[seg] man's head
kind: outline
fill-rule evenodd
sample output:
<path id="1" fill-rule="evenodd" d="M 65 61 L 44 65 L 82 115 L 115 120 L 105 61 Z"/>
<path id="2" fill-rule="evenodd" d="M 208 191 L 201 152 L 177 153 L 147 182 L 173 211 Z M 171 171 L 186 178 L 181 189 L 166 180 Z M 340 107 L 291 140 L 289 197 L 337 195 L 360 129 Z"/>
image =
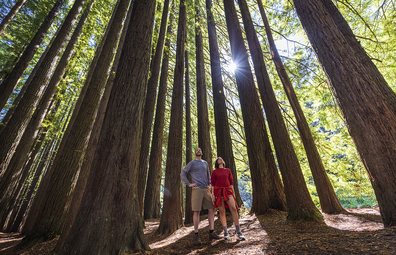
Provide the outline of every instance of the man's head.
<path id="1" fill-rule="evenodd" d="M 202 157 L 203 154 L 201 148 L 200 149 L 199 147 L 195 149 L 195 156 L 198 157 Z"/>

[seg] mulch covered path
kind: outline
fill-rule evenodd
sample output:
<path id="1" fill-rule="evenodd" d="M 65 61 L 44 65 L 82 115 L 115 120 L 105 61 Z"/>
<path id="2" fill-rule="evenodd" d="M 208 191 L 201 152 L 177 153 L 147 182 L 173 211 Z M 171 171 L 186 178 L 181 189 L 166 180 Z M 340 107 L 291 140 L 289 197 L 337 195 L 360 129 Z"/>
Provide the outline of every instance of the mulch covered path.
<path id="1" fill-rule="evenodd" d="M 159 235 L 156 231 L 159 224 L 158 220 L 146 221 L 145 235 L 152 251 L 141 252 L 137 254 L 396 254 L 396 226 L 384 229 L 377 206 L 368 208 L 354 208 L 347 209 L 348 213 L 335 215 L 324 214 L 325 223 L 291 223 L 286 221 L 286 212 L 271 211 L 264 215 L 257 216 L 245 214 L 240 219 L 241 228 L 247 241 L 237 241 L 230 214 L 227 218 L 231 238 L 226 241 L 222 239 L 210 242 L 208 240 L 208 222 L 203 215 L 200 225 L 200 237 L 203 244 L 199 246 L 193 246 L 194 229 L 192 225 L 188 225 L 169 235 Z M 50 254 L 57 240 L 39 244 L 29 250 L 18 253 L 13 251 L 13 247 L 23 238 L 17 234 L 10 234 L 0 233 L 0 254 L 9 255 L 19 254 L 32 255 Z M 222 230 L 220 221 L 216 219 L 215 228 L 219 234 Z"/>

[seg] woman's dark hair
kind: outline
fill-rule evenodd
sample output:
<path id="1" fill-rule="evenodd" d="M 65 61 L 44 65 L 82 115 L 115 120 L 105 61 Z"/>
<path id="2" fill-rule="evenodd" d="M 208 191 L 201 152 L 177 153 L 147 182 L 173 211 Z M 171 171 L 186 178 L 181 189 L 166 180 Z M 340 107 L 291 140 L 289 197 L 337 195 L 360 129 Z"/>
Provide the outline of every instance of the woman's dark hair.
<path id="1" fill-rule="evenodd" d="M 218 158 L 219 159 L 218 157 L 215 161 L 215 169 L 219 168 Z M 224 162 L 223 167 L 225 167 L 225 163 Z M 224 160 L 223 159 L 223 161 L 224 161 Z"/>

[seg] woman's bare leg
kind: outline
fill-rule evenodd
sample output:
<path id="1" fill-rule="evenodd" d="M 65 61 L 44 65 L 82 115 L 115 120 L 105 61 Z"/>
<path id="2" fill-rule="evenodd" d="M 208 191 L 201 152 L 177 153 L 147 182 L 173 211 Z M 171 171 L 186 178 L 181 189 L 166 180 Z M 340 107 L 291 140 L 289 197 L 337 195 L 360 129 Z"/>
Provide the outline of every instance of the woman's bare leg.
<path id="1" fill-rule="evenodd" d="M 219 205 L 218 209 L 219 207 L 220 216 L 220 220 L 223 227 L 226 226 L 227 226 L 226 217 L 225 210 L 224 201 L 222 198 L 222 203 L 223 204 Z"/>
<path id="2" fill-rule="evenodd" d="M 232 216 L 233 221 L 235 225 L 239 225 L 239 220 L 235 204 L 235 200 L 234 200 L 233 196 L 229 196 L 229 199 L 226 201 L 230 209 Z"/>

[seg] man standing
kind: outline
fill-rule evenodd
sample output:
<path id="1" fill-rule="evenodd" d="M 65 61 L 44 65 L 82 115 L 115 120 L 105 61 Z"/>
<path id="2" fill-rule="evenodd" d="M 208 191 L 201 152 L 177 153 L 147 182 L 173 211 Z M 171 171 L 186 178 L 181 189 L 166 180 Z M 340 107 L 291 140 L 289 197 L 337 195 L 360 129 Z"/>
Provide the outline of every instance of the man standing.
<path id="1" fill-rule="evenodd" d="M 192 198 L 191 196 L 192 210 L 194 211 L 193 218 L 194 228 L 195 232 L 194 243 L 197 245 L 201 245 L 201 242 L 198 233 L 199 218 L 201 207 L 204 209 L 208 209 L 208 217 L 210 233 L 209 234 L 209 241 L 212 241 L 214 239 L 221 239 L 218 235 L 214 230 L 214 207 L 210 192 L 211 188 L 211 177 L 209 169 L 207 162 L 201 159 L 203 154 L 201 148 L 196 148 L 195 153 L 196 159 L 188 163 L 185 168 L 180 172 L 181 180 L 188 186 L 192 188 Z M 191 175 L 192 183 L 189 182 L 187 176 L 188 172 Z"/>

